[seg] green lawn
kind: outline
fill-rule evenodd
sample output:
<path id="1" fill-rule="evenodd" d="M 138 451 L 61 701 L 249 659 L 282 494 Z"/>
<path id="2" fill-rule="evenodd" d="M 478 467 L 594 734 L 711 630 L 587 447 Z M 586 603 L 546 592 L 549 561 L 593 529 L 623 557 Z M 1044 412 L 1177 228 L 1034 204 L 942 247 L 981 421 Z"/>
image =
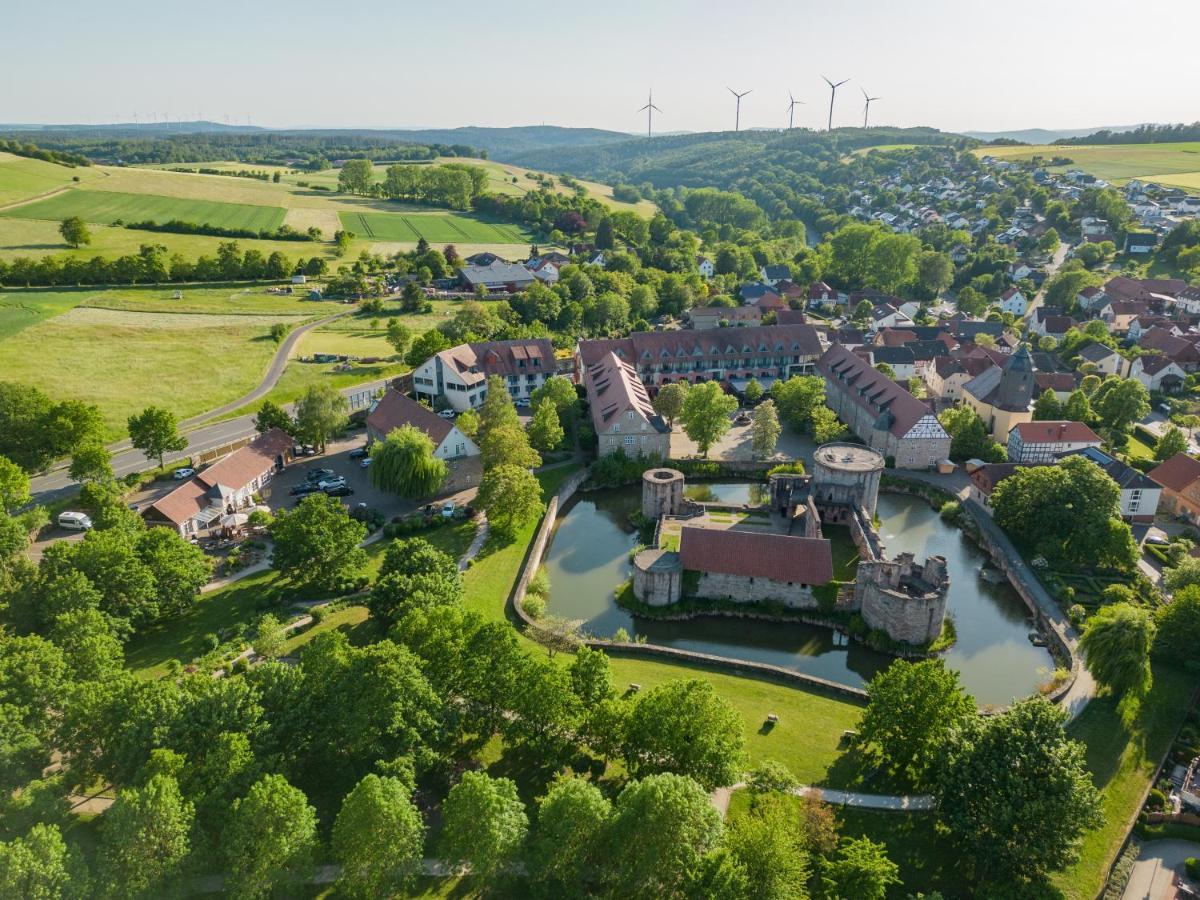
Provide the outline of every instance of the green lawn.
<path id="1" fill-rule="evenodd" d="M 16 156 L 8 153 L 0 153 L 0 205 L 16 202 L 72 185 L 74 177 L 84 181 L 97 177 L 97 171 L 90 167 L 70 167 L 34 159 Z"/>
<path id="2" fill-rule="evenodd" d="M 346 230 L 354 232 L 357 236 L 382 241 L 416 241 L 423 237 L 432 244 L 454 243 L 458 242 L 528 244 L 531 235 L 516 226 L 505 223 L 489 223 L 468 214 L 436 213 L 416 213 L 340 212 L 339 216 Z"/>
<path id="3" fill-rule="evenodd" d="M 977 149 L 975 154 L 1013 160 L 1028 160 L 1035 156 L 1040 156 L 1047 160 L 1057 156 L 1072 160 L 1068 166 L 1054 167 L 1054 171 L 1076 168 L 1108 181 L 1119 183 L 1135 178 L 1184 186 L 1200 184 L 1200 142 L 1169 142 L 1158 144 L 1058 145 L 996 147 L 988 146 Z"/>
<path id="4" fill-rule="evenodd" d="M 283 224 L 286 212 L 284 208 L 194 199 L 185 199 L 109 191 L 71 190 L 39 201 L 0 211 L 0 215 L 22 218 L 58 221 L 71 216 L 79 216 L 88 222 L 106 224 L 122 221 L 126 223 L 150 220 L 160 222 L 179 220 L 222 227 L 259 230 L 274 230 Z"/>
<path id="5" fill-rule="evenodd" d="M 346 307 L 339 302 L 327 300 L 315 301 L 307 299 L 307 290 L 301 285 L 290 295 L 269 293 L 267 284 L 205 287 L 154 286 L 137 288 L 91 289 L 83 306 L 130 311 L 234 315 L 269 315 L 317 317 L 345 311 Z M 182 296 L 178 299 L 173 298 L 177 290 Z"/>
<path id="6" fill-rule="evenodd" d="M 272 323 L 282 320 L 280 316 L 161 314 L 78 307 L 28 326 L 0 342 L 0 378 L 37 385 L 53 398 L 78 398 L 99 405 L 110 438 L 123 436 L 127 417 L 152 404 L 167 407 L 181 419 L 210 410 L 243 394 L 259 383 L 278 345 L 268 336 Z"/>
<path id="7" fill-rule="evenodd" d="M 1135 434 L 1130 434 L 1128 440 L 1125 451 L 1127 460 L 1131 462 L 1138 459 L 1154 460 L 1154 449 L 1141 440 Z"/>
<path id="8" fill-rule="evenodd" d="M 374 634 L 374 630 L 367 621 L 369 613 L 365 606 L 349 605 L 327 615 L 322 622 L 305 630 L 294 633 L 284 642 L 281 655 L 294 656 L 307 644 L 323 633 L 331 631 L 341 631 L 349 635 L 352 643 L 358 643 L 355 638 Z"/>
<path id="9" fill-rule="evenodd" d="M 80 291 L 47 291 L 9 292 L 0 292 L 0 344 L 23 330 L 67 311 L 87 300 L 93 294 Z"/>

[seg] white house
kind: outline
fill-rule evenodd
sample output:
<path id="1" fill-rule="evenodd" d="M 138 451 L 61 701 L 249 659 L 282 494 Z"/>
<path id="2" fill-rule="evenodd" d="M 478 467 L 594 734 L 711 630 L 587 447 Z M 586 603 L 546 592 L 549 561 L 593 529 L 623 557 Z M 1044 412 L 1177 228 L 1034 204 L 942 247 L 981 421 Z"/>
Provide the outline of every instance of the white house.
<path id="1" fill-rule="evenodd" d="M 715 274 L 715 267 L 712 260 L 704 256 L 697 257 L 697 269 L 700 275 L 706 279 L 712 278 Z"/>
<path id="2" fill-rule="evenodd" d="M 526 266 L 538 280 L 550 286 L 559 280 L 559 267 L 553 262 L 544 258 L 529 261 Z"/>
<path id="3" fill-rule="evenodd" d="M 1164 356 L 1153 354 L 1136 357 L 1130 365 L 1129 377 L 1140 381 L 1148 390 L 1170 392 L 1178 390 L 1185 382 L 1186 374 L 1178 364 Z"/>
<path id="4" fill-rule="evenodd" d="M 1009 432 L 1007 444 L 1008 460 L 1013 463 L 1032 464 L 1051 463 L 1065 453 L 1101 445 L 1101 438 L 1086 424 L 1073 421 L 1033 421 L 1016 424 Z"/>
<path id="5" fill-rule="evenodd" d="M 1126 365 L 1126 360 L 1115 350 L 1103 344 L 1095 343 L 1084 347 L 1079 353 L 1079 358 L 1084 362 L 1091 363 L 1096 366 L 1096 373 L 1102 377 L 1113 375 L 1123 375 Z"/>
<path id="6" fill-rule="evenodd" d="M 1088 216 L 1081 219 L 1081 233 L 1084 237 L 1093 236 L 1102 236 L 1109 233 L 1109 224 L 1107 220 L 1102 218 Z"/>
<path id="7" fill-rule="evenodd" d="M 368 439 L 371 443 L 384 440 L 390 432 L 405 425 L 411 425 L 429 436 L 435 448 L 434 456 L 440 459 L 447 460 L 479 455 L 480 450 L 473 440 L 460 430 L 454 422 L 440 417 L 424 406 L 395 389 L 389 389 L 372 406 L 366 420 Z"/>
<path id="8" fill-rule="evenodd" d="M 788 266 L 783 264 L 773 264 L 764 266 L 760 268 L 760 277 L 763 282 L 773 286 L 784 280 L 790 280 L 791 276 L 791 272 Z"/>
<path id="9" fill-rule="evenodd" d="M 1034 269 L 1027 263 L 1023 261 L 1018 261 L 1013 263 L 1009 264 L 1007 271 L 1008 277 L 1013 281 L 1018 281 L 1026 279 L 1032 276 Z"/>
<path id="10" fill-rule="evenodd" d="M 413 391 L 417 398 L 426 400 L 436 406 L 439 400 L 447 406 L 460 412 L 480 405 L 486 397 L 488 377 L 494 375 L 503 378 L 513 400 L 524 401 L 555 372 L 555 360 L 552 342 L 547 339 L 484 342 L 458 345 L 435 355 L 413 370 Z"/>
<path id="11" fill-rule="evenodd" d="M 1010 287 L 1001 295 L 1000 302 L 1000 307 L 1002 311 L 1017 316 L 1023 316 L 1028 307 L 1027 300 L 1020 290 L 1015 287 Z"/>

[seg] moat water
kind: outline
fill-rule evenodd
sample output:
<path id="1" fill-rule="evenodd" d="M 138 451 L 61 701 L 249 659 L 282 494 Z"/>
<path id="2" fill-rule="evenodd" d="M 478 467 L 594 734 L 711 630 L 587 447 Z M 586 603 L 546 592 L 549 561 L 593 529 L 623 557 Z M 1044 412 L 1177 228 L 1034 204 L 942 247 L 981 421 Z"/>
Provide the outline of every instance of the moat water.
<path id="1" fill-rule="evenodd" d="M 560 518 L 545 560 L 552 587 L 548 613 L 584 621 L 583 630 L 598 637 L 610 637 L 620 628 L 656 644 L 783 666 L 857 688 L 894 658 L 856 643 L 837 644 L 830 628 L 714 617 L 678 622 L 640 620 L 615 604 L 614 588 L 630 576 L 629 550 L 637 543 L 637 534 L 629 524 L 629 514 L 640 506 L 640 486 L 617 490 L 578 494 Z M 959 672 L 965 688 L 982 704 L 1002 704 L 1031 693 L 1050 676 L 1054 663 L 1048 652 L 1029 643 L 1028 611 L 1009 584 L 993 585 L 978 577 L 987 556 L 920 498 L 881 493 L 878 504 L 879 530 L 888 557 L 907 551 L 920 560 L 933 553 L 946 556 L 951 582 L 948 607 L 957 628 L 957 643 L 944 656 L 948 666 Z M 764 485 L 744 483 L 702 483 L 688 486 L 688 493 L 696 499 L 738 503 L 759 502 Z"/>

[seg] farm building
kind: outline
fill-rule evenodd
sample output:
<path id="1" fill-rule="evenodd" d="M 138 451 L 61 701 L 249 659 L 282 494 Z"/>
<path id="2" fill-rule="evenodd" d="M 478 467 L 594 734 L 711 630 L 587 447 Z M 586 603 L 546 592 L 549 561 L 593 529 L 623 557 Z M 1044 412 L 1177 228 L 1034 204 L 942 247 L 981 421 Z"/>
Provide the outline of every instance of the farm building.
<path id="1" fill-rule="evenodd" d="M 459 281 L 466 290 L 475 291 L 482 287 L 492 292 L 516 293 L 526 289 L 536 281 L 536 275 L 523 265 L 507 263 L 497 260 L 486 266 L 466 265 L 459 270 Z"/>

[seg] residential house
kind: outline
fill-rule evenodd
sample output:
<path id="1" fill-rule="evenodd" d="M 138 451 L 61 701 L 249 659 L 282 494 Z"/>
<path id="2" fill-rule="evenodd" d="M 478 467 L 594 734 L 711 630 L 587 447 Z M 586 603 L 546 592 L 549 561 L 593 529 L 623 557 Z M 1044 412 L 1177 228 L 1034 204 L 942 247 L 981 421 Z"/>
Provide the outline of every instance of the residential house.
<path id="1" fill-rule="evenodd" d="M 1083 217 L 1081 221 L 1081 234 L 1085 237 L 1102 237 L 1109 234 L 1109 224 L 1106 219 L 1095 217 Z"/>
<path id="2" fill-rule="evenodd" d="M 1150 479 L 1162 487 L 1163 510 L 1173 516 L 1182 517 L 1193 524 L 1200 525 L 1200 462 L 1186 453 L 1179 453 L 1158 465 L 1148 473 Z"/>
<path id="3" fill-rule="evenodd" d="M 1121 375 L 1125 374 L 1126 361 L 1124 357 L 1114 349 L 1103 344 L 1093 343 L 1083 348 L 1079 353 L 1079 359 L 1083 362 L 1090 363 L 1096 367 L 1096 373 L 1102 377 L 1110 375 Z"/>
<path id="4" fill-rule="evenodd" d="M 757 304 L 763 297 L 772 296 L 778 299 L 779 295 L 773 286 L 758 282 L 750 282 L 743 285 L 740 289 L 739 294 L 741 299 L 744 304 Z"/>
<path id="5" fill-rule="evenodd" d="M 1157 352 L 1177 363 L 1184 372 L 1194 372 L 1200 369 L 1200 335 L 1192 334 L 1185 336 L 1174 333 L 1174 328 L 1154 327 L 1139 335 L 1138 346 L 1144 350 Z"/>
<path id="6" fill-rule="evenodd" d="M 1057 400 L 1061 402 L 1065 401 L 1078 386 L 1081 378 L 1077 372 L 1059 372 L 1035 371 L 1034 375 L 1035 385 L 1035 394 L 1039 396 L 1048 390 L 1052 392 Z"/>
<path id="7" fill-rule="evenodd" d="M 1076 299 L 1081 309 L 1087 312 L 1092 312 L 1094 308 L 1098 306 L 1108 298 L 1101 289 L 1093 286 L 1089 286 L 1084 288 L 1077 293 Z"/>
<path id="8" fill-rule="evenodd" d="M 1149 523 L 1153 521 L 1161 500 L 1162 487 L 1147 475 L 1096 447 L 1068 451 L 1062 458 L 1079 455 L 1092 461 L 1102 469 L 1115 481 L 1120 489 L 1119 508 L 1121 517 L 1134 522 Z"/>
<path id="9" fill-rule="evenodd" d="M 720 327 L 723 322 L 731 326 L 754 326 L 761 325 L 762 313 L 758 307 L 754 306 L 727 307 L 721 306 L 692 307 L 687 314 L 690 320 L 692 328 L 701 330 Z"/>
<path id="10" fill-rule="evenodd" d="M 1177 308 L 1191 315 L 1195 315 L 1200 314 L 1200 288 L 1188 287 L 1181 291 L 1176 296 Z"/>
<path id="11" fill-rule="evenodd" d="M 1004 312 L 1009 313 L 1015 316 L 1023 316 L 1028 307 L 1028 303 L 1023 293 L 1014 286 L 1005 290 L 1000 297 L 1000 309 Z"/>
<path id="12" fill-rule="evenodd" d="M 833 344 L 823 355 L 816 367 L 825 380 L 827 404 L 866 443 L 893 460 L 896 468 L 913 469 L 930 468 L 949 457 L 951 439 L 926 403 L 916 398 L 903 387 L 872 368 L 869 362 L 842 346 Z"/>
<path id="13" fill-rule="evenodd" d="M 1051 463 L 1064 454 L 1089 447 L 1099 447 L 1102 442 L 1100 437 L 1084 423 L 1071 421 L 1031 421 L 1015 425 L 1008 434 L 1007 449 L 1009 462 L 1027 464 Z"/>
<path id="14" fill-rule="evenodd" d="M 1030 330 L 1040 336 L 1048 336 L 1053 338 L 1057 341 L 1061 341 L 1069 329 L 1078 325 L 1072 317 L 1055 313 L 1045 307 L 1039 307 L 1035 312 L 1033 320 L 1030 324 Z"/>
<path id="15" fill-rule="evenodd" d="M 487 267 L 499 262 L 507 262 L 497 255 L 497 254 L 485 251 L 468 256 L 464 261 L 467 266 Z"/>
<path id="16" fill-rule="evenodd" d="M 491 292 L 517 293 L 524 290 L 534 283 L 536 275 L 523 265 L 507 263 L 497 260 L 486 266 L 466 265 L 459 270 L 459 280 L 465 290 L 475 291 L 482 287 Z"/>
<path id="17" fill-rule="evenodd" d="M 603 457 L 620 451 L 631 457 L 655 455 L 663 459 L 670 457 L 671 429 L 653 407 L 646 389 L 633 366 L 609 350 L 599 355 L 597 360 L 584 368 L 583 379 L 594 429 L 598 440 L 598 454 Z"/>
<path id="18" fill-rule="evenodd" d="M 705 256 L 699 256 L 697 259 L 697 271 L 704 279 L 711 279 L 715 274 L 715 266 L 712 260 Z"/>
<path id="19" fill-rule="evenodd" d="M 541 257 L 529 261 L 525 267 L 540 281 L 548 285 L 552 285 L 558 281 L 560 270 L 558 264 L 545 257 Z"/>
<path id="20" fill-rule="evenodd" d="M 1157 234 L 1142 232 L 1129 232 L 1126 236 L 1124 247 L 1125 252 L 1132 255 L 1143 255 L 1151 253 L 1156 249 L 1159 243 Z"/>
<path id="21" fill-rule="evenodd" d="M 997 367 L 993 361 L 985 357 L 948 357 L 934 359 L 933 364 L 924 370 L 923 377 L 930 395 L 938 399 L 943 405 L 950 405 L 962 398 L 962 387 L 969 381 L 988 369 Z"/>
<path id="22" fill-rule="evenodd" d="M 1006 269 L 1006 274 L 1011 281 L 1019 281 L 1031 278 L 1036 269 L 1023 260 L 1018 260 L 1008 265 Z"/>
<path id="23" fill-rule="evenodd" d="M 966 262 L 969 257 L 970 253 L 967 247 L 960 243 L 953 246 L 949 253 L 951 261 L 956 265 L 961 265 Z M 962 227 L 957 225 L 953 227 Z"/>
<path id="24" fill-rule="evenodd" d="M 864 348 L 864 352 L 869 353 L 871 365 L 877 367 L 883 365 L 890 367 L 896 380 L 905 381 L 918 375 L 916 360 L 912 350 L 904 346 L 898 347 L 872 346 L 868 348 Z"/>
<path id="25" fill-rule="evenodd" d="M 1179 365 L 1167 357 L 1156 354 L 1147 354 L 1136 358 L 1130 364 L 1129 377 L 1140 382 L 1150 391 L 1160 391 L 1173 394 L 1182 388 L 1187 375 Z"/>
<path id="26" fill-rule="evenodd" d="M 460 412 L 480 405 L 486 397 L 487 377 L 494 375 L 503 378 L 513 399 L 519 401 L 525 400 L 556 371 L 553 344 L 547 339 L 482 342 L 458 345 L 435 355 L 414 369 L 412 376 L 414 394 L 436 406 L 441 404 Z"/>
<path id="27" fill-rule="evenodd" d="M 1032 407 L 1036 385 L 1033 364 L 1027 345 L 1022 344 L 1001 367 L 990 368 L 964 385 L 962 391 L 963 401 L 972 407 L 980 417 L 994 440 L 1004 442 L 1015 425 L 1032 420 Z"/>
<path id="28" fill-rule="evenodd" d="M 1004 463 L 991 463 L 978 466 L 969 471 L 970 486 L 968 492 L 968 499 L 975 501 L 990 516 L 993 512 L 990 499 L 997 485 L 1022 467 L 1015 463 L 1008 462 Z"/>
<path id="29" fill-rule="evenodd" d="M 821 281 L 810 284 L 807 297 L 810 306 L 814 306 L 824 304 L 838 304 L 840 301 L 839 293 L 826 283 Z"/>
<path id="30" fill-rule="evenodd" d="M 789 280 L 791 276 L 790 268 L 784 264 L 773 264 L 764 266 L 760 268 L 760 277 L 762 281 L 773 286 L 779 282 L 785 280 Z"/>
<path id="31" fill-rule="evenodd" d="M 255 507 L 255 495 L 267 486 L 277 472 L 285 468 L 292 458 L 295 443 L 292 436 L 277 428 L 273 428 L 209 466 L 149 506 L 142 514 L 147 525 L 174 528 L 181 537 L 190 539 L 244 524 L 247 512 Z"/>
<path id="32" fill-rule="evenodd" d="M 890 303 L 877 303 L 871 308 L 870 320 L 873 328 L 877 329 L 885 327 L 905 327 L 913 324 L 912 319 Z"/>
<path id="33" fill-rule="evenodd" d="M 434 445 L 434 457 L 447 460 L 479 455 L 480 450 L 473 440 L 459 429 L 455 422 L 436 415 L 428 408 L 395 389 L 388 389 L 371 407 L 366 419 L 368 443 L 385 440 L 390 432 L 405 425 L 413 426 L 428 436 Z"/>

